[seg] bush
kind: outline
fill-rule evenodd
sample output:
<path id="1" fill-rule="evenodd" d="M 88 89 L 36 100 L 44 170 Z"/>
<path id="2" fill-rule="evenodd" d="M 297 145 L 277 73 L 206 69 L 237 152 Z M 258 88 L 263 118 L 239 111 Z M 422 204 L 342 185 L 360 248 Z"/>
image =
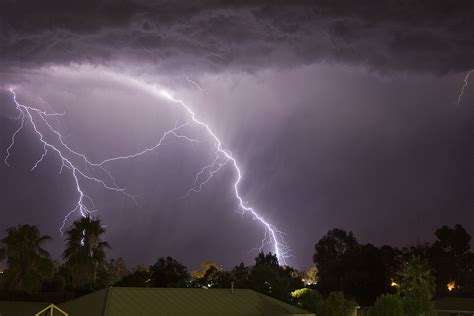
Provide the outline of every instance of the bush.
<path id="1" fill-rule="evenodd" d="M 335 316 L 351 316 L 355 309 L 356 304 L 353 300 L 345 299 L 343 292 L 331 292 L 322 305 L 322 310 L 316 313 L 316 315 Z"/>
<path id="2" fill-rule="evenodd" d="M 355 310 L 356 304 L 353 300 L 346 299 L 342 292 L 331 292 L 325 300 L 318 292 L 308 288 L 302 288 L 291 293 L 294 304 L 302 308 L 315 313 L 316 315 L 333 316 L 351 316 L 354 310 Z"/>
<path id="3" fill-rule="evenodd" d="M 403 307 L 403 302 L 400 296 L 392 294 L 383 294 L 377 298 L 375 303 L 370 309 L 369 316 L 404 316 Z"/>
<path id="4" fill-rule="evenodd" d="M 321 307 L 323 300 L 321 296 L 317 291 L 307 288 L 303 288 L 294 291 L 291 294 L 293 302 L 295 305 L 309 311 L 316 313 Z"/>

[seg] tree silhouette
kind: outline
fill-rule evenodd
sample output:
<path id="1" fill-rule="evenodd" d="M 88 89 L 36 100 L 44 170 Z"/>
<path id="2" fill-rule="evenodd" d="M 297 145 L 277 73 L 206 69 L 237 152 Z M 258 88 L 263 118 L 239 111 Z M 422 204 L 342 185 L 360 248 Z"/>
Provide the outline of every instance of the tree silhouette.
<path id="1" fill-rule="evenodd" d="M 149 287 L 151 279 L 150 275 L 150 271 L 146 267 L 140 266 L 138 266 L 133 269 L 133 271 L 126 275 L 122 277 L 119 281 L 114 284 L 113 285 L 113 286 L 122 287 Z"/>
<path id="2" fill-rule="evenodd" d="M 283 301 L 290 302 L 291 300 L 291 293 L 295 290 L 303 287 L 303 283 L 301 279 L 300 274 L 290 267 L 286 266 L 283 267 L 278 265 L 277 257 L 271 253 L 266 254 L 260 253 L 255 259 L 255 265 L 250 268 L 249 281 L 250 288 Z"/>
<path id="3" fill-rule="evenodd" d="M 433 244 L 429 250 L 429 258 L 434 270 L 434 275 L 436 279 L 436 292 L 438 297 L 446 296 L 451 294 L 447 287 L 448 283 L 453 282 L 459 287 L 463 289 L 471 285 L 472 281 L 468 278 L 472 273 L 472 259 L 473 255 L 470 252 L 470 245 L 471 237 L 461 225 L 457 225 L 453 228 L 443 226 L 434 232 L 437 239 Z"/>
<path id="4" fill-rule="evenodd" d="M 348 233 L 341 229 L 332 229 L 315 244 L 315 252 L 313 259 L 318 269 L 318 281 L 316 287 L 323 295 L 327 295 L 331 292 L 336 291 L 341 291 L 350 297 L 355 298 L 359 304 L 366 305 L 371 305 L 378 295 L 390 291 L 390 278 L 393 277 L 393 268 L 394 258 L 398 253 L 390 247 L 386 246 L 379 248 L 370 244 L 360 245 L 351 232 Z"/>
<path id="5" fill-rule="evenodd" d="M 163 287 L 167 288 L 172 287 L 186 287 L 189 276 L 186 267 L 171 257 L 165 258 L 159 258 L 155 264 L 150 267 L 151 280 L 150 282 L 152 287 Z"/>
<path id="6" fill-rule="evenodd" d="M 3 274 L 6 287 L 10 290 L 32 293 L 40 290 L 42 282 L 51 276 L 53 272 L 53 266 L 47 251 L 42 248 L 42 244 L 51 238 L 46 235 L 41 235 L 39 230 L 36 226 L 26 225 L 20 225 L 16 227 L 7 228 L 7 236 L 0 240 L 3 246 L 0 250 L 0 260 L 6 259 L 7 267 Z"/>
<path id="7" fill-rule="evenodd" d="M 250 267 L 245 266 L 244 263 L 240 263 L 239 265 L 234 267 L 231 271 L 231 283 L 232 281 L 234 287 L 237 288 L 250 288 L 250 283 L 249 279 L 250 273 Z"/>
<path id="8" fill-rule="evenodd" d="M 65 260 L 65 267 L 68 273 L 70 285 L 74 288 L 79 289 L 90 289 L 94 288 L 98 270 L 103 267 L 105 260 L 105 249 L 110 247 L 108 243 L 101 240 L 101 236 L 105 233 L 105 229 L 103 228 L 99 219 L 93 219 L 89 217 L 85 217 L 73 223 L 72 227 L 67 231 L 66 246 L 63 256 Z"/>

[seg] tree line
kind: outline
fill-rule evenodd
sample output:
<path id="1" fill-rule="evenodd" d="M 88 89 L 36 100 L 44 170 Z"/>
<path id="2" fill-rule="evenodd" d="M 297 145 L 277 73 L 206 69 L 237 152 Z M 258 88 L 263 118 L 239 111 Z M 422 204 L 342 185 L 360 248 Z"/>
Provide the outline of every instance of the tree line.
<path id="1" fill-rule="evenodd" d="M 51 238 L 40 233 L 38 227 L 26 224 L 8 228 L 5 236 L 0 241 L 0 261 L 6 261 L 6 268 L 0 276 L 0 289 L 15 296 L 35 295 L 53 292 L 66 292 L 76 296 L 109 286 L 152 287 L 248 288 L 323 315 L 345 316 L 350 314 L 356 305 L 371 306 L 371 315 L 422 315 L 429 312 L 433 298 L 448 296 L 474 296 L 474 257 L 470 245 L 471 237 L 460 224 L 452 227 L 444 226 L 435 231 L 436 241 L 402 248 L 359 243 L 353 233 L 340 229 L 332 229 L 316 243 L 313 258 L 314 266 L 307 271 L 300 271 L 288 266 L 279 266 L 276 255 L 259 253 L 253 265 L 247 266 L 242 263 L 229 270 L 225 270 L 213 261 L 203 261 L 200 270 L 189 272 L 185 266 L 171 257 L 161 257 L 151 266 L 138 266 L 129 270 L 123 258 L 107 259 L 106 253 L 110 246 L 103 238 L 105 230 L 98 218 L 85 217 L 75 221 L 65 233 L 65 248 L 61 261 L 53 260 L 43 246 Z"/>

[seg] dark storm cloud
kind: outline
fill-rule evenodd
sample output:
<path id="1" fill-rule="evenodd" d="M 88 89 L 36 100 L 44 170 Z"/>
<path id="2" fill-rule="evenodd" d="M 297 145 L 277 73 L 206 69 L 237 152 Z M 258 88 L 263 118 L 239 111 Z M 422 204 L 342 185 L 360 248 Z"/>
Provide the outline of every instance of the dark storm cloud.
<path id="1" fill-rule="evenodd" d="M 1 20 L 1 51 L 3 66 L 28 66 L 49 63 L 130 61 L 150 62 L 168 70 L 178 68 L 218 70 L 224 68 L 254 69 L 263 66 L 287 66 L 324 61 L 363 64 L 377 70 L 408 70 L 438 72 L 462 71 L 473 67 L 474 41 L 472 37 L 474 6 L 473 1 L 414 1 L 410 0 L 358 1 L 242 1 L 80 1 L 72 2 L 50 0 L 46 1 L 4 1 L 0 4 Z"/>

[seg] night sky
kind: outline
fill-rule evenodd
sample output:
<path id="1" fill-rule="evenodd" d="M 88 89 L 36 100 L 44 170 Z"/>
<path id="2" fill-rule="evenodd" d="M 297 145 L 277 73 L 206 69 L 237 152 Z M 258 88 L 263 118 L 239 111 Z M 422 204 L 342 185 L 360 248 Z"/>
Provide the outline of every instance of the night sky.
<path id="1" fill-rule="evenodd" d="M 285 234 L 292 256 L 287 263 L 297 268 L 309 268 L 315 244 L 330 228 L 338 227 L 352 231 L 361 242 L 402 246 L 432 240 L 434 231 L 442 225 L 461 224 L 474 235 L 474 74 L 458 103 L 465 76 L 474 66 L 474 1 L 433 0 L 245 1 L 19 1 L 5 0 L 0 2 L 0 231 L 21 223 L 35 224 L 54 239 L 45 247 L 58 259 L 64 246 L 59 230 L 65 214 L 73 208 L 78 195 L 69 169 L 60 173 L 60 159 L 51 151 L 34 171 L 29 171 L 42 153 L 42 145 L 28 123 L 18 135 L 7 164 L 3 163 L 11 137 L 21 122 L 11 118 L 18 115 L 9 88 L 14 88 L 20 102 L 66 115 L 49 118 L 71 148 L 96 161 L 140 151 L 156 143 L 162 134 L 187 117 L 177 106 L 119 78 L 133 78 L 163 87 L 190 106 L 201 120 L 209 124 L 241 166 L 243 178 L 240 188 L 245 201 Z M 241 262 L 252 263 L 265 230 L 252 216 L 240 214 L 232 186 L 237 173 L 227 164 L 207 184 L 201 192 L 179 199 L 192 187 L 196 173 L 213 159 L 212 143 L 202 130 L 190 129 L 185 133 L 201 142 L 171 141 L 158 150 L 133 159 L 111 163 L 106 167 L 137 201 L 84 180 L 82 185 L 94 201 L 112 247 L 108 257 L 124 256 L 129 265 L 153 263 L 159 256 L 172 256 L 192 269 L 206 258 L 230 267 Z M 68 219 L 68 225 L 80 216 L 77 212 Z M 202 92 L 190 80 L 200 85 Z"/>

